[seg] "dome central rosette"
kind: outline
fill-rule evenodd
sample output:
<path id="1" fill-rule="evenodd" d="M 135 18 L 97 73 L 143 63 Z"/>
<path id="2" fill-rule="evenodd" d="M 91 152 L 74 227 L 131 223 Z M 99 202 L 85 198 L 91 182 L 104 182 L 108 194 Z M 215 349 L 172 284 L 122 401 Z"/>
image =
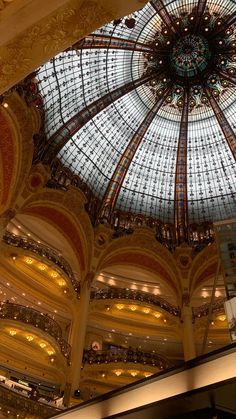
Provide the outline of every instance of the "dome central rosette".
<path id="1" fill-rule="evenodd" d="M 179 76 L 186 77 L 193 77 L 199 74 L 206 69 L 211 55 L 209 48 L 208 41 L 204 38 L 197 35 L 191 34 L 179 39 L 173 47 L 170 57 L 171 64 L 174 69 Z"/>

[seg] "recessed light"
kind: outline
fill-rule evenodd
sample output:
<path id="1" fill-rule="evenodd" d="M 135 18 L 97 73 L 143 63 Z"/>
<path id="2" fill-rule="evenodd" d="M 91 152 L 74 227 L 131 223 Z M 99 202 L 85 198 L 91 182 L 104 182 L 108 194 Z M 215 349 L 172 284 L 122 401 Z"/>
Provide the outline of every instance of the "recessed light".
<path id="1" fill-rule="evenodd" d="M 39 345 L 41 348 L 45 348 L 46 347 L 46 343 L 42 343 L 44 342 L 40 343 Z"/>
<path id="2" fill-rule="evenodd" d="M 38 268 L 43 271 L 46 269 L 46 265 L 42 264 L 40 264 L 39 263 Z"/>

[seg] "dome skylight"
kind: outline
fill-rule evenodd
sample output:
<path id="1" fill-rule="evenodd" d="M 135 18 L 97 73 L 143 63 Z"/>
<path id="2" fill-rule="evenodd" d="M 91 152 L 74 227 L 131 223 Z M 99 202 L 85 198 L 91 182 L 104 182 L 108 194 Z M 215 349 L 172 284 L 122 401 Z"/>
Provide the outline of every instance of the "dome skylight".
<path id="1" fill-rule="evenodd" d="M 70 49 L 60 54 L 39 69 L 37 76 L 45 110 L 45 130 L 47 141 L 43 159 L 48 162 L 57 156 L 65 166 L 80 177 L 101 200 L 102 204 L 98 217 L 108 219 L 114 209 L 141 214 L 174 224 L 181 232 L 189 224 L 235 217 L 236 209 L 236 38 L 236 2 L 232 0 L 221 1 L 181 0 L 154 0 L 133 15 L 132 27 L 128 27 L 125 18 L 106 25 L 80 41 Z"/>

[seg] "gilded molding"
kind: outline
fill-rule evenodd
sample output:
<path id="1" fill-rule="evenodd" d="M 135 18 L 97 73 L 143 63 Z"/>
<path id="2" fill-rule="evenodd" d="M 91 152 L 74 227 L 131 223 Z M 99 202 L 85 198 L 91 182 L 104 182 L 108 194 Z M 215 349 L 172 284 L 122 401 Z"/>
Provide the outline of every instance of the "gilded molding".
<path id="1" fill-rule="evenodd" d="M 28 28 L 10 41 L 0 47 L 0 94 L 7 90 L 52 57 L 72 45 L 84 36 L 106 23 L 122 15 L 126 15 L 136 8 L 138 9 L 147 1 L 134 0 L 130 3 L 119 5 L 120 2 L 112 0 L 105 2 L 93 0 L 83 1 L 82 3 L 75 0 L 70 0 L 59 9 L 45 18 Z"/>

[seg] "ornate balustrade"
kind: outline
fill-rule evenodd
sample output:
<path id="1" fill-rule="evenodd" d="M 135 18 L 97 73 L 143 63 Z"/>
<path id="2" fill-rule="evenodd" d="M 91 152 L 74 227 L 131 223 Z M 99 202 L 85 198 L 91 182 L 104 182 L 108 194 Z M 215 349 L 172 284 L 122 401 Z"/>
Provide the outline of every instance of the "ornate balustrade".
<path id="1" fill-rule="evenodd" d="M 93 224 L 99 223 L 105 223 L 111 227 L 114 231 L 113 238 L 118 238 L 118 237 L 133 233 L 135 229 L 142 227 L 147 227 L 153 231 L 156 239 L 159 242 L 171 251 L 174 251 L 176 247 L 180 244 L 177 240 L 178 235 L 173 224 L 166 224 L 157 219 L 143 215 L 118 210 L 114 210 L 108 219 L 104 218 L 98 219 L 98 215 L 101 205 L 101 201 L 97 198 L 89 187 L 83 182 L 79 176 L 72 173 L 69 168 L 64 167 L 60 160 L 55 159 L 51 167 L 51 180 L 48 182 L 47 187 L 54 188 L 59 188 L 67 190 L 70 185 L 73 185 L 83 191 L 87 199 L 86 209 L 90 217 Z M 213 228 L 213 224 L 209 222 L 205 222 L 200 224 L 190 224 L 186 232 L 185 233 L 186 241 L 193 249 L 196 253 L 215 240 L 215 234 Z"/>
<path id="2" fill-rule="evenodd" d="M 148 293 L 140 291 L 134 290 L 129 289 L 129 290 L 121 288 L 109 287 L 108 289 L 94 290 L 91 291 L 91 299 L 120 299 L 124 300 L 124 299 L 137 301 L 154 305 L 161 308 L 166 311 L 175 316 L 180 316 L 180 308 L 173 305 L 169 303 L 165 300 L 160 297 L 153 294 Z"/>
<path id="3" fill-rule="evenodd" d="M 154 232 L 156 240 L 166 247 L 172 252 L 180 243 L 177 239 L 177 233 L 173 224 L 162 223 L 160 220 L 139 214 L 129 213 L 117 210 L 112 212 L 111 218 L 108 222 L 114 230 L 114 238 L 127 234 L 131 234 L 136 229 L 142 227 L 146 227 L 150 229 Z M 185 234 L 187 244 L 195 251 L 200 251 L 206 246 L 214 241 L 215 237 L 212 223 L 203 223 L 199 224 L 190 224 Z"/>
<path id="4" fill-rule="evenodd" d="M 193 309 L 193 313 L 194 317 L 198 317 L 199 318 L 205 316 L 207 316 L 209 312 L 210 305 L 209 302 L 198 307 L 194 307 Z M 212 306 L 212 312 L 214 313 L 221 312 L 224 308 L 224 303 L 226 300 L 226 298 L 220 298 L 215 301 Z"/>
<path id="5" fill-rule="evenodd" d="M 165 358 L 165 357 L 154 352 L 145 352 L 138 349 L 134 349 L 130 347 L 126 349 L 108 350 L 97 351 L 91 350 L 84 350 L 83 357 L 83 364 L 99 364 L 106 363 L 104 364 L 121 362 L 124 363 L 137 363 L 145 365 L 148 365 L 162 369 L 166 369 L 173 365 Z"/>
<path id="6" fill-rule="evenodd" d="M 3 237 L 4 242 L 9 245 L 16 247 L 18 247 L 36 254 L 43 258 L 45 258 L 52 262 L 65 272 L 71 281 L 73 287 L 79 299 L 80 289 L 80 282 L 76 279 L 70 266 L 66 260 L 59 254 L 54 250 L 48 247 L 38 243 L 31 239 L 13 234 L 9 232 L 6 232 Z"/>
<path id="7" fill-rule="evenodd" d="M 8 302 L 2 302 L 0 306 L 0 319 L 10 319 L 15 321 L 19 321 L 30 325 L 40 329 L 48 334 L 55 339 L 57 343 L 60 347 L 61 352 L 65 357 L 68 361 L 70 359 L 71 347 L 62 337 L 62 332 L 61 328 L 57 322 L 48 316 L 38 311 L 31 308 L 16 304 Z"/>
<path id="8" fill-rule="evenodd" d="M 31 399 L 26 396 L 20 394 L 16 391 L 7 388 L 4 384 L 0 384 L 0 414 L 4 414 L 4 417 L 18 417 L 19 419 L 23 419 L 29 417 L 33 419 L 45 419 L 53 415 L 61 412 L 61 409 L 52 406 L 37 402 Z"/>
<path id="9" fill-rule="evenodd" d="M 93 289 L 90 296 L 91 300 L 109 300 L 113 299 L 128 300 L 136 301 L 153 305 L 159 307 L 173 315 L 180 317 L 181 313 L 181 309 L 180 308 L 169 303 L 161 297 L 145 292 L 135 290 L 112 287 L 105 289 Z M 206 303 L 198 307 L 193 307 L 193 317 L 199 317 L 208 316 L 210 304 Z M 212 308 L 212 312 L 220 312 L 224 307 L 224 303 L 226 300 L 226 298 L 221 298 L 216 300 L 213 304 Z"/>

